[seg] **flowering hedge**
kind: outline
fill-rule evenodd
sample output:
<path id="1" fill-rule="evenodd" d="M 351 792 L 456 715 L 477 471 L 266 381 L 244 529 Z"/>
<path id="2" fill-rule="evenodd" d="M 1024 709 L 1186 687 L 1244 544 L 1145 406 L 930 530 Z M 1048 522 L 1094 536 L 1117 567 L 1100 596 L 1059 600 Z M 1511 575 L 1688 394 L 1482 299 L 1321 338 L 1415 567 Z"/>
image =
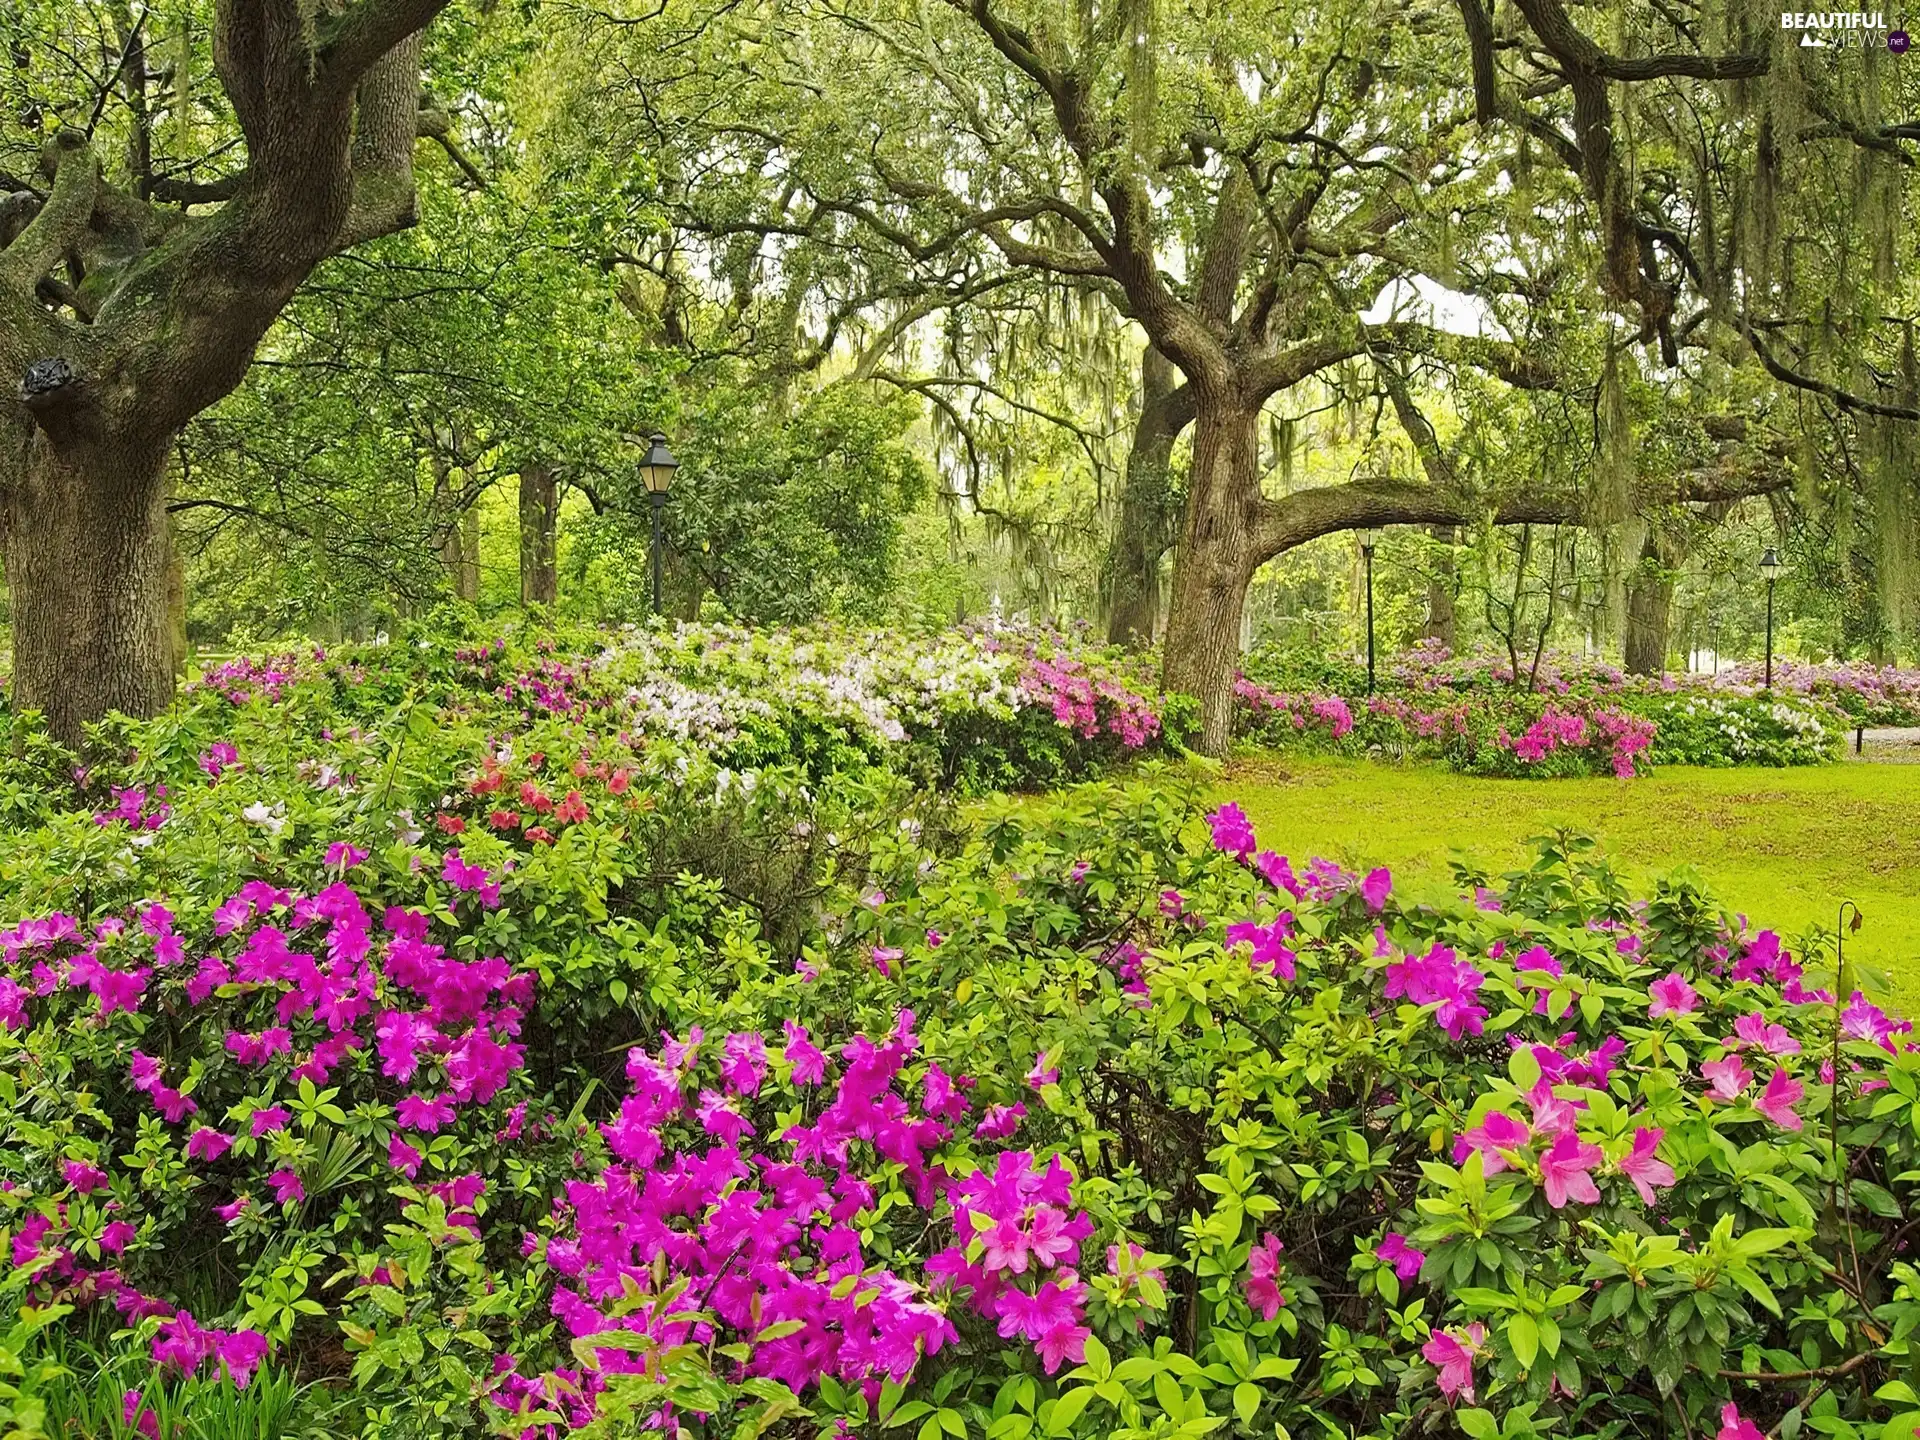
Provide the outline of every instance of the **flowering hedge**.
<path id="1" fill-rule="evenodd" d="M 1849 667 L 1783 667 L 1773 693 L 1740 671 L 1719 677 L 1630 677 L 1607 665 L 1548 657 L 1537 676 L 1516 679 L 1505 661 L 1486 656 L 1452 657 L 1442 647 L 1421 646 L 1387 667 L 1379 693 L 1370 695 L 1350 666 L 1257 654 L 1237 682 L 1240 733 L 1260 744 L 1301 745 L 1357 754 L 1375 751 L 1435 758 L 1467 773 L 1521 776 L 1603 774 L 1631 777 L 1653 764 L 1798 765 L 1838 760 L 1846 726 L 1867 713 L 1894 724 L 1902 695 L 1920 694 L 1920 674 Z"/>
<path id="2" fill-rule="evenodd" d="M 1485 1436 L 1797 1432 L 1900 1439 L 1920 1281 L 1906 1264 L 1920 1071 L 1903 1026 L 1827 974 L 1832 955 L 1748 926 L 1678 877 L 1639 902 L 1577 841 L 1460 894 L 1399 895 L 1392 876 L 1269 854 L 1234 807 L 1202 817 L 1190 779 L 1149 767 L 1141 783 L 956 811 L 867 754 L 882 697 L 910 741 L 919 720 L 900 687 L 766 639 L 767 674 L 822 676 L 799 724 L 751 710 L 758 639 L 704 634 L 673 659 L 707 684 L 650 693 L 642 644 L 519 656 L 491 645 L 228 666 L 161 719 L 102 735 L 126 746 L 75 783 L 28 745 L 8 778 L 23 823 L 0 837 L 0 1230 L 16 1317 L 4 1381 L 81 1434 L 160 1434 L 186 1411 L 301 1380 L 337 1435 L 636 1433 L 1043 1437 L 1254 1432 Z M 1077 724 L 1126 707 L 1060 665 L 1036 679 Z"/>

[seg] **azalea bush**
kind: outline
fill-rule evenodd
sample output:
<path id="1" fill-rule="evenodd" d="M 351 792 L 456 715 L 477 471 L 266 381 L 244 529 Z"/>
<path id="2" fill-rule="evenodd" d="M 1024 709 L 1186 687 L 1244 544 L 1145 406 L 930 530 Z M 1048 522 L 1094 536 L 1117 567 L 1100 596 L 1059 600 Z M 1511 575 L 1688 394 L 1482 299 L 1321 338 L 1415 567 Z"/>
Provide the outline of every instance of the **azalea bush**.
<path id="1" fill-rule="evenodd" d="M 156 900 L 92 918 L 34 915 L 6 936 L 9 1258 L 37 1304 L 106 1319 L 150 1396 L 275 1364 L 335 1378 L 371 1434 L 449 1434 L 671 1422 L 693 1433 L 879 1427 L 1060 1435 L 1332 1425 L 1361 1434 L 1410 1431 L 1451 1405 L 1462 1427 L 1591 1434 L 1629 1414 L 1645 1429 L 1790 1424 L 1881 1429 L 1903 1401 L 1903 1231 L 1917 1082 L 1903 1027 L 1854 993 L 1839 1007 L 1775 934 L 1744 928 L 1679 879 L 1639 903 L 1577 841 L 1554 840 L 1532 869 L 1403 905 L 1387 872 L 1356 875 L 1267 853 L 1232 806 L 1199 823 L 1196 796 L 1170 775 L 1134 792 L 1100 788 L 1041 807 L 996 805 L 969 830 L 888 825 L 822 901 L 819 925 L 782 948 L 745 938 L 697 963 L 643 951 L 605 986 L 616 1079 L 599 1081 L 592 1056 L 535 1055 L 564 1024 L 546 946 L 523 852 L 490 863 L 438 825 L 384 857 L 337 851 L 302 891 L 256 879 L 202 907 Z"/>
<path id="2" fill-rule="evenodd" d="M 1538 671 L 1516 674 L 1505 660 L 1487 656 L 1451 657 L 1443 647 L 1422 645 L 1385 668 L 1378 693 L 1367 693 L 1364 672 L 1332 662 L 1309 665 L 1289 654 L 1256 653 L 1236 683 L 1238 734 L 1255 744 L 1436 759 L 1466 773 L 1513 776 L 1612 775 L 1629 778 L 1659 764 L 1787 766 L 1826 763 L 1839 759 L 1846 725 L 1860 714 L 1892 715 L 1907 690 L 1899 676 L 1843 667 L 1799 667 L 1794 680 L 1770 692 L 1737 671 L 1722 677 L 1632 677 L 1604 664 L 1548 656 Z"/>
<path id="3" fill-rule="evenodd" d="M 840 720 L 811 731 L 747 711 L 670 726 L 625 697 L 658 662 L 470 641 L 233 664 L 205 678 L 169 716 L 107 728 L 84 770 L 28 748 L 13 779 L 28 824 L 0 835 L 0 1296 L 0 1397 L 17 1431 L 176 1438 L 224 1412 L 241 1434 L 288 1395 L 287 1428 L 388 1437 L 596 1434 L 1069 1437 L 1213 1434 L 1836 1436 L 1907 1440 L 1920 1407 L 1909 1351 L 1920 1286 L 1908 1259 L 1920 1126 L 1920 1053 L 1823 935 L 1783 936 L 1725 912 L 1682 873 L 1637 898 L 1584 840 L 1551 835 L 1529 867 L 1405 893 L 1393 875 L 1266 851 L 1238 807 L 1205 803 L 1198 773 L 1146 759 L 1136 780 L 959 806 Z M 1034 682 L 1105 723 L 1121 703 L 1053 660 Z M 708 692 L 750 698 L 752 638 L 713 645 Z M 1273 723 L 1338 726 L 1338 715 L 1280 704 Z M 783 676 L 819 661 L 769 638 Z"/>

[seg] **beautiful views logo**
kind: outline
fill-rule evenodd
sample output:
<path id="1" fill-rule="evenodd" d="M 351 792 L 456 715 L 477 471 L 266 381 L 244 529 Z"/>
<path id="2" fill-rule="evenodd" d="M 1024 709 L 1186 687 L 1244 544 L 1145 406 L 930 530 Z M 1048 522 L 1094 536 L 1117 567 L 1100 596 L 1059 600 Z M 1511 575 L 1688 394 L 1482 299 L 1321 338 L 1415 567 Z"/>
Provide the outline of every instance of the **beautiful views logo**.
<path id="1" fill-rule="evenodd" d="M 1862 48 L 1884 42 L 1895 54 L 1905 52 L 1907 38 L 1905 30 L 1890 30 L 1882 12 L 1781 12 L 1781 29 L 1801 31 L 1800 45 L 1806 47 Z"/>

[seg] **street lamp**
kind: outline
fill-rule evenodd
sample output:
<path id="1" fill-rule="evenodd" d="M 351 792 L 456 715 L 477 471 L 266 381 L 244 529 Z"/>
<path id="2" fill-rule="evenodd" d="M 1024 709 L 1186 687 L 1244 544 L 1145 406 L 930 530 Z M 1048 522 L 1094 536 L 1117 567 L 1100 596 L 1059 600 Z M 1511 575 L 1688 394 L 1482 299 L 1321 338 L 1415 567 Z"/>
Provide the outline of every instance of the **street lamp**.
<path id="1" fill-rule="evenodd" d="M 1377 528 L 1368 527 L 1359 531 L 1358 539 L 1365 565 L 1367 644 L 1368 693 L 1373 694 L 1375 687 L 1375 637 L 1373 575 L 1373 556 L 1381 534 Z"/>
<path id="2" fill-rule="evenodd" d="M 1764 687 L 1771 692 L 1773 680 L 1774 593 L 1777 580 L 1785 568 L 1779 559 L 1775 547 L 1769 546 L 1765 550 L 1759 564 L 1759 568 L 1766 581 L 1767 591 Z"/>
<path id="3" fill-rule="evenodd" d="M 639 464 L 640 476 L 651 498 L 652 524 L 651 562 L 652 580 L 652 611 L 657 616 L 661 608 L 661 572 L 662 514 L 674 473 L 678 467 L 678 463 L 667 448 L 665 435 L 657 432 L 650 437 L 649 447 Z"/>

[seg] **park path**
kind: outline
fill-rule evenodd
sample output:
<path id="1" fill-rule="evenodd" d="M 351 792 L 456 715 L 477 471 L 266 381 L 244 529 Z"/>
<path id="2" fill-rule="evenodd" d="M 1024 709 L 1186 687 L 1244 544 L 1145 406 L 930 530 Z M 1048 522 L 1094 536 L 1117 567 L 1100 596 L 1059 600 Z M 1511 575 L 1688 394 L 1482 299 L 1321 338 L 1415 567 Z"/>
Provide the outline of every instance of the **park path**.
<path id="1" fill-rule="evenodd" d="M 1920 727 L 1871 727 L 1848 737 L 1843 756 L 1849 760 L 1884 763 L 1905 763 L 1920 764 Z"/>

